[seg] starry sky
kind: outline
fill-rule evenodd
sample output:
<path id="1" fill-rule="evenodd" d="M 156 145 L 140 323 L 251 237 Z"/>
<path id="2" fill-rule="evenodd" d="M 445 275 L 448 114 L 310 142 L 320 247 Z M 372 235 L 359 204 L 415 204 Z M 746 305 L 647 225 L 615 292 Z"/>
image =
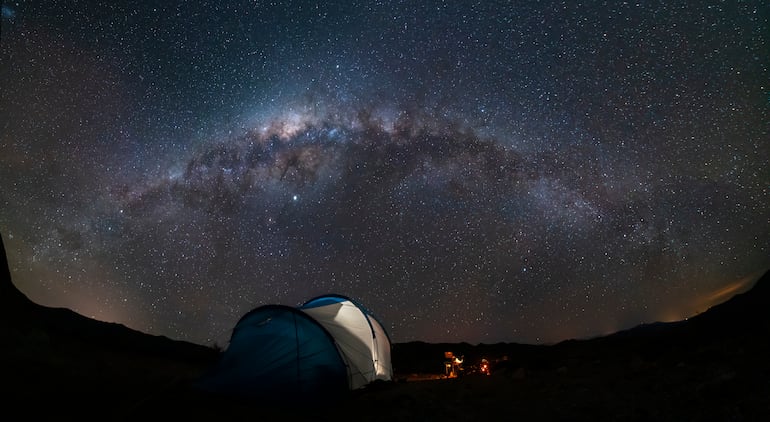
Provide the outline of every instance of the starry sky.
<path id="1" fill-rule="evenodd" d="M 383 323 L 393 342 L 547 343 L 606 334 L 643 323 L 687 318 L 748 288 L 770 265 L 770 71 L 770 6 L 764 1 L 617 2 L 479 1 L 143 1 L 3 1 L 0 53 L 0 221 L 15 284 L 33 300 L 158 335 L 208 345 L 225 345 L 238 318 L 263 304 L 299 305 L 320 294 L 337 293 L 359 300 Z"/>

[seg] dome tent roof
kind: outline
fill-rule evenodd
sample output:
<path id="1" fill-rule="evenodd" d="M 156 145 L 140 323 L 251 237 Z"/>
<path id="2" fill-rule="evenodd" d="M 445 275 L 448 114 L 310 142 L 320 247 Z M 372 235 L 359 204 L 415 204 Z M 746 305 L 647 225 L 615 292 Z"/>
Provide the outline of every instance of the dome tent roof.
<path id="1" fill-rule="evenodd" d="M 365 308 L 349 298 L 338 295 L 326 295 L 315 298 L 296 308 L 282 305 L 263 305 L 245 314 L 234 327 L 229 345 L 214 368 L 199 381 L 198 386 L 209 391 L 271 401 L 301 397 L 321 400 L 337 396 L 344 391 L 361 388 L 374 380 L 392 380 L 392 368 L 390 359 L 391 343 L 383 327 Z"/>

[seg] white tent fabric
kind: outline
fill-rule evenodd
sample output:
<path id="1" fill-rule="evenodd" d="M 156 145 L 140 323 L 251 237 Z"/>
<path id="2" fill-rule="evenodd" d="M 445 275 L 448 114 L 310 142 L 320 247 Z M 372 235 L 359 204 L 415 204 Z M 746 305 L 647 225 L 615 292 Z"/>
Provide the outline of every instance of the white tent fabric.
<path id="1" fill-rule="evenodd" d="M 375 333 L 374 338 L 373 357 L 375 368 L 375 379 L 389 381 L 392 379 L 391 348 L 386 332 L 376 319 L 372 318 L 371 317 L 370 322 Z"/>
<path id="2" fill-rule="evenodd" d="M 385 331 L 377 321 L 362 308 L 348 299 L 340 296 L 326 296 L 309 301 L 299 309 L 312 317 L 326 329 L 335 340 L 348 369 L 350 388 L 355 389 L 360 388 L 375 380 L 392 380 L 392 367 L 390 361 L 390 342 Z"/>

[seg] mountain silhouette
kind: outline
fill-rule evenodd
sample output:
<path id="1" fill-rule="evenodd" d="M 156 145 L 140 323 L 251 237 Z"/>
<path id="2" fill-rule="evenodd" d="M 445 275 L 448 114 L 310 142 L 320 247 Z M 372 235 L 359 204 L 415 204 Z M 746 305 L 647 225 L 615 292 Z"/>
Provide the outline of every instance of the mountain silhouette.
<path id="1" fill-rule="evenodd" d="M 174 356 L 175 358 L 206 359 L 217 353 L 210 348 L 181 341 L 172 340 L 166 337 L 149 335 L 129 328 L 121 324 L 104 322 L 92 319 L 65 308 L 56 308 L 39 305 L 28 299 L 12 282 L 4 244 L 0 236 L 0 246 L 3 252 L 0 260 L 2 280 L 0 280 L 0 310 L 2 314 L 1 323 L 8 329 L 20 328 L 36 330 L 50 336 L 65 336 L 70 340 L 75 340 L 96 346 L 118 348 L 124 351 L 147 353 L 160 356 Z"/>
<path id="2" fill-rule="evenodd" d="M 31 301 L 13 285 L 4 244 L 0 235 L 0 325 L 3 346 L 0 350 L 0 362 L 3 366 L 3 381 L 0 388 L 0 393 L 11 407 L 25 412 L 25 416 L 70 415 L 87 415 L 86 408 L 91 408 L 100 403 L 128 409 L 156 394 L 167 391 L 196 377 L 216 359 L 218 352 L 208 347 L 139 332 L 120 324 L 104 322 L 88 318 L 68 309 L 42 306 Z M 83 408 L 84 402 L 91 402 Z"/>
<path id="3" fill-rule="evenodd" d="M 19 312 L 27 312 L 33 309 L 35 304 L 16 288 L 11 279 L 10 269 L 2 237 L 0 235 L 0 246 L 2 254 L 0 254 L 0 283 L 0 311 L 4 317 L 13 315 Z M 5 320 L 8 318 L 1 318 Z"/>

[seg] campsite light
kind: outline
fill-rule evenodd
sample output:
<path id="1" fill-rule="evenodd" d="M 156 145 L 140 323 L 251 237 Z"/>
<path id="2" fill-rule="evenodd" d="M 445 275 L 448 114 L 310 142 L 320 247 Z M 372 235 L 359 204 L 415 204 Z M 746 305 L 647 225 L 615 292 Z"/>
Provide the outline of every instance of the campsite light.
<path id="1" fill-rule="evenodd" d="M 482 359 L 479 369 L 481 373 L 488 375 L 490 375 L 490 372 L 489 363 L 485 357 L 484 359 Z"/>

